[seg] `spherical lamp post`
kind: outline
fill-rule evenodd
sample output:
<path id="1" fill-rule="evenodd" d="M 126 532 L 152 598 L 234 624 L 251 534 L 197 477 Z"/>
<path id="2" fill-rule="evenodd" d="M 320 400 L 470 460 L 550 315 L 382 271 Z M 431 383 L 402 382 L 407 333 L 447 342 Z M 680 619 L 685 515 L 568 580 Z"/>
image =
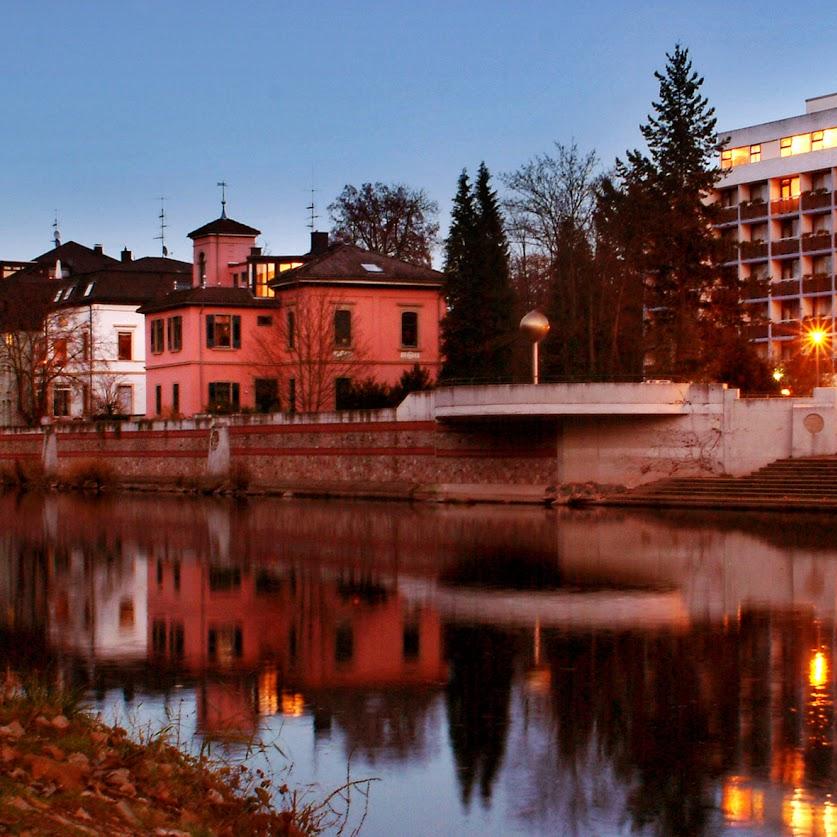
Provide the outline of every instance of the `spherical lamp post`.
<path id="1" fill-rule="evenodd" d="M 548 320 L 543 314 L 536 310 L 528 312 L 521 320 L 519 327 L 523 333 L 532 343 L 532 366 L 533 384 L 539 384 L 539 359 L 538 346 L 539 342 L 545 338 L 551 328 Z"/>

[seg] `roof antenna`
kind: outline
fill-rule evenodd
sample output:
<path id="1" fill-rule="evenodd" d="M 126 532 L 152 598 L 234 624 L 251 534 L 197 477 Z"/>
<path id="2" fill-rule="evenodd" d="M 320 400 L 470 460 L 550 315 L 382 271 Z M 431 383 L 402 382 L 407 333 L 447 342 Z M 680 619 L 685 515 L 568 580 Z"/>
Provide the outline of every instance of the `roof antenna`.
<path id="1" fill-rule="evenodd" d="M 163 257 L 168 257 L 168 249 L 165 242 L 165 230 L 167 227 L 164 201 L 165 203 L 165 196 L 160 196 L 161 208 L 158 216 L 160 223 L 160 234 L 154 237 L 155 240 L 161 240 L 161 251 Z"/>
<path id="2" fill-rule="evenodd" d="M 306 225 L 312 232 L 316 229 L 315 221 L 320 217 L 316 213 L 315 194 L 317 190 L 314 185 L 314 172 L 312 166 L 312 176 L 311 180 L 312 184 L 310 189 L 311 195 L 311 202 L 305 209 L 310 213 L 308 225 Z"/>
<path id="3" fill-rule="evenodd" d="M 221 218 L 226 219 L 227 218 L 226 211 L 226 189 L 228 185 L 224 180 L 217 182 L 217 186 L 221 187 L 222 191 L 222 196 L 221 203 L 222 207 Z"/>
<path id="4" fill-rule="evenodd" d="M 54 247 L 57 248 L 61 246 L 60 233 L 58 215 L 58 211 L 56 208 L 54 221 L 52 225 L 53 229 L 53 239 Z"/>

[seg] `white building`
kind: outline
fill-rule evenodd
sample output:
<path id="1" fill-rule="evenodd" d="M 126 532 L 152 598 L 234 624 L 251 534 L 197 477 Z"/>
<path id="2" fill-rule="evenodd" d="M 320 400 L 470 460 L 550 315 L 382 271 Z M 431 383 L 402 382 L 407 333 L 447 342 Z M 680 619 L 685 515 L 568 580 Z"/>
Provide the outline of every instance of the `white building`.
<path id="1" fill-rule="evenodd" d="M 740 244 L 736 260 L 727 264 L 744 283 L 744 294 L 751 318 L 750 335 L 763 355 L 779 365 L 799 351 L 801 331 L 808 325 L 821 325 L 832 334 L 834 330 L 834 256 L 834 190 L 837 173 L 837 93 L 806 100 L 806 114 L 718 133 L 726 140 L 720 158 L 725 174 L 718 186 L 717 197 L 722 207 L 718 228 L 722 236 Z"/>

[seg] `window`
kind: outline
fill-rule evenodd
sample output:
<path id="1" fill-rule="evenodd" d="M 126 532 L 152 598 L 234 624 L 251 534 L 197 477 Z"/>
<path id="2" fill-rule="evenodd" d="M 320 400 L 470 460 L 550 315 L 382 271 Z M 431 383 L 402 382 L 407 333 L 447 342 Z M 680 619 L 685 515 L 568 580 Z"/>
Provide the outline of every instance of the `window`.
<path id="1" fill-rule="evenodd" d="M 179 383 L 172 383 L 172 409 L 174 413 L 179 413 L 180 409 L 179 387 Z"/>
<path id="2" fill-rule="evenodd" d="M 295 378 L 291 377 L 288 383 L 288 409 L 291 414 L 296 413 L 296 382 Z"/>
<path id="3" fill-rule="evenodd" d="M 257 318 L 257 326 L 266 327 L 272 326 L 273 322 L 272 316 L 266 315 L 258 315 Z"/>
<path id="4" fill-rule="evenodd" d="M 180 351 L 182 348 L 182 316 L 178 315 L 167 319 L 167 338 L 169 351 Z"/>
<path id="5" fill-rule="evenodd" d="M 117 388 L 117 410 L 120 415 L 131 415 L 133 412 L 133 389 L 131 385 L 119 385 Z"/>
<path id="6" fill-rule="evenodd" d="M 796 219 L 787 219 L 780 222 L 780 239 L 786 239 L 796 237 Z"/>
<path id="7" fill-rule="evenodd" d="M 811 150 L 814 151 L 823 149 L 824 133 L 822 129 L 817 131 L 813 131 L 811 135 Z"/>
<path id="8" fill-rule="evenodd" d="M 254 296 L 261 298 L 273 298 L 275 295 L 275 291 L 267 285 L 275 279 L 275 263 L 266 264 L 262 263 L 255 265 L 255 277 Z"/>
<path id="9" fill-rule="evenodd" d="M 732 150 L 723 150 L 721 154 L 721 169 L 728 169 L 732 167 Z"/>
<path id="10" fill-rule="evenodd" d="M 159 416 L 162 412 L 162 389 L 161 385 L 155 385 L 155 414 Z"/>
<path id="11" fill-rule="evenodd" d="M 84 297 L 88 297 L 91 294 L 95 284 L 95 282 L 91 282 L 87 284 L 87 285 L 84 292 Z"/>
<path id="12" fill-rule="evenodd" d="M 790 321 L 798 319 L 799 312 L 798 301 L 796 300 L 785 300 L 781 301 L 780 316 L 781 321 Z"/>
<path id="13" fill-rule="evenodd" d="M 240 385 L 236 382 L 210 382 L 208 386 L 209 408 L 212 411 L 238 411 L 240 404 L 239 400 L 240 392 Z"/>
<path id="14" fill-rule="evenodd" d="M 401 343 L 403 347 L 410 348 L 417 348 L 418 344 L 418 313 L 414 311 L 404 311 L 401 315 Z"/>
<path id="15" fill-rule="evenodd" d="M 353 659 L 354 645 L 354 637 L 352 625 L 345 624 L 337 627 L 335 634 L 335 663 L 349 663 Z"/>
<path id="16" fill-rule="evenodd" d="M 162 353 L 164 348 L 164 344 L 163 319 L 156 319 L 151 321 L 150 332 L 150 349 L 152 353 L 157 354 Z"/>
<path id="17" fill-rule="evenodd" d="M 362 266 L 366 272 L 373 273 L 382 273 L 385 271 L 379 265 L 372 263 L 362 263 L 361 267 Z"/>
<path id="18" fill-rule="evenodd" d="M 67 338 L 58 338 L 54 340 L 53 346 L 54 356 L 54 361 L 56 365 L 61 365 L 66 364 L 68 357 L 68 342 Z"/>
<path id="19" fill-rule="evenodd" d="M 336 347 L 346 348 L 351 346 L 351 311 L 344 309 L 337 309 L 334 315 L 334 342 Z"/>
<path id="20" fill-rule="evenodd" d="M 82 332 L 82 358 L 85 363 L 90 361 L 90 333 L 86 330 Z"/>
<path id="21" fill-rule="evenodd" d="M 418 659 L 420 655 L 420 640 L 419 627 L 416 622 L 408 622 L 403 626 L 402 645 L 402 656 L 405 661 L 414 661 Z"/>
<path id="22" fill-rule="evenodd" d="M 132 332 L 118 332 L 117 337 L 117 356 L 118 360 L 132 360 Z"/>
<path id="23" fill-rule="evenodd" d="M 736 206 L 737 200 L 737 191 L 736 187 L 731 189 L 725 189 L 720 192 L 720 203 L 722 207 L 729 208 Z"/>
<path id="24" fill-rule="evenodd" d="M 70 413 L 70 389 L 65 387 L 55 387 L 53 391 L 53 415 L 56 417 L 67 417 Z"/>
<path id="25" fill-rule="evenodd" d="M 781 262 L 781 280 L 789 280 L 798 278 L 800 274 L 799 269 L 799 259 L 789 259 Z"/>
<path id="26" fill-rule="evenodd" d="M 819 318 L 831 317 L 831 297 L 815 297 L 811 299 L 811 310 L 812 316 Z"/>
<path id="27" fill-rule="evenodd" d="M 206 345 L 210 348 L 241 348 L 241 317 L 237 315 L 218 315 L 206 315 Z"/>
<path id="28" fill-rule="evenodd" d="M 820 255 L 812 259 L 812 273 L 815 275 L 831 275 L 832 271 L 832 259 L 830 255 Z"/>
<path id="29" fill-rule="evenodd" d="M 793 198 L 799 198 L 800 190 L 799 184 L 800 180 L 798 176 L 794 177 L 784 178 L 780 181 L 780 196 L 782 200 Z"/>
<path id="30" fill-rule="evenodd" d="M 210 659 L 222 664 L 229 663 L 242 656 L 243 650 L 242 631 L 239 626 L 222 626 L 218 627 L 212 626 L 208 632 L 208 653 Z"/>
<path id="31" fill-rule="evenodd" d="M 790 156 L 792 152 L 791 148 L 792 144 L 792 137 L 785 137 L 780 140 L 780 156 L 783 157 Z"/>
<path id="32" fill-rule="evenodd" d="M 63 291 L 63 289 L 59 289 L 56 293 L 53 299 L 53 302 L 57 303 L 60 299 L 62 295 Z"/>
<path id="33" fill-rule="evenodd" d="M 206 258 L 204 253 L 200 252 L 198 259 L 198 271 L 199 283 L 201 287 L 205 287 L 207 279 Z"/>
<path id="34" fill-rule="evenodd" d="M 347 377 L 339 377 L 335 379 L 335 409 L 340 410 L 347 409 L 347 404 L 351 390 L 351 379 Z"/>
<path id="35" fill-rule="evenodd" d="M 255 407 L 258 412 L 265 413 L 273 412 L 279 410 L 279 399 L 278 380 L 275 378 L 256 378 L 254 382 L 255 398 Z"/>
<path id="36" fill-rule="evenodd" d="M 749 162 L 752 163 L 760 162 L 761 156 L 761 144 L 755 144 L 750 146 Z"/>
<path id="37" fill-rule="evenodd" d="M 286 320 L 287 326 L 287 346 L 290 350 L 295 348 L 295 311 L 288 311 Z"/>

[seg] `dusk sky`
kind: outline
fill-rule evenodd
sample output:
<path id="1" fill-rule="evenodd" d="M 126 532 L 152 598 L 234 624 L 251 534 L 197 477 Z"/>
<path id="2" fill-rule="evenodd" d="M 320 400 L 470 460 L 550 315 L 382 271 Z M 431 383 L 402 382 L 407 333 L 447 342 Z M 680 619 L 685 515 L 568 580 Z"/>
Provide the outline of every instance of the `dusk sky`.
<path id="1" fill-rule="evenodd" d="M 263 230 L 261 242 L 274 254 L 307 250 L 306 210 L 313 178 L 321 230 L 330 227 L 326 206 L 347 183 L 399 181 L 424 190 L 439 203 L 443 234 L 458 173 L 484 160 L 494 175 L 510 170 L 559 141 L 598 151 L 603 167 L 642 141 L 638 130 L 658 89 L 653 76 L 677 40 L 689 47 L 723 129 L 802 113 L 804 98 L 837 91 L 837 54 L 832 46 L 837 14 L 832 3 L 701 3 L 429 2 L 154 2 L 34 2 L 7 0 L 2 5 L 4 67 L 0 76 L 4 129 L 0 137 L 0 182 L 3 197 L 0 258 L 30 258 L 49 249 L 54 211 L 58 210 L 63 240 L 102 244 L 114 256 L 126 244 L 137 256 L 157 253 L 159 196 L 166 196 L 169 248 L 177 258 L 192 258 L 186 233 L 220 214 L 218 180 L 229 182 L 228 215 Z"/>

